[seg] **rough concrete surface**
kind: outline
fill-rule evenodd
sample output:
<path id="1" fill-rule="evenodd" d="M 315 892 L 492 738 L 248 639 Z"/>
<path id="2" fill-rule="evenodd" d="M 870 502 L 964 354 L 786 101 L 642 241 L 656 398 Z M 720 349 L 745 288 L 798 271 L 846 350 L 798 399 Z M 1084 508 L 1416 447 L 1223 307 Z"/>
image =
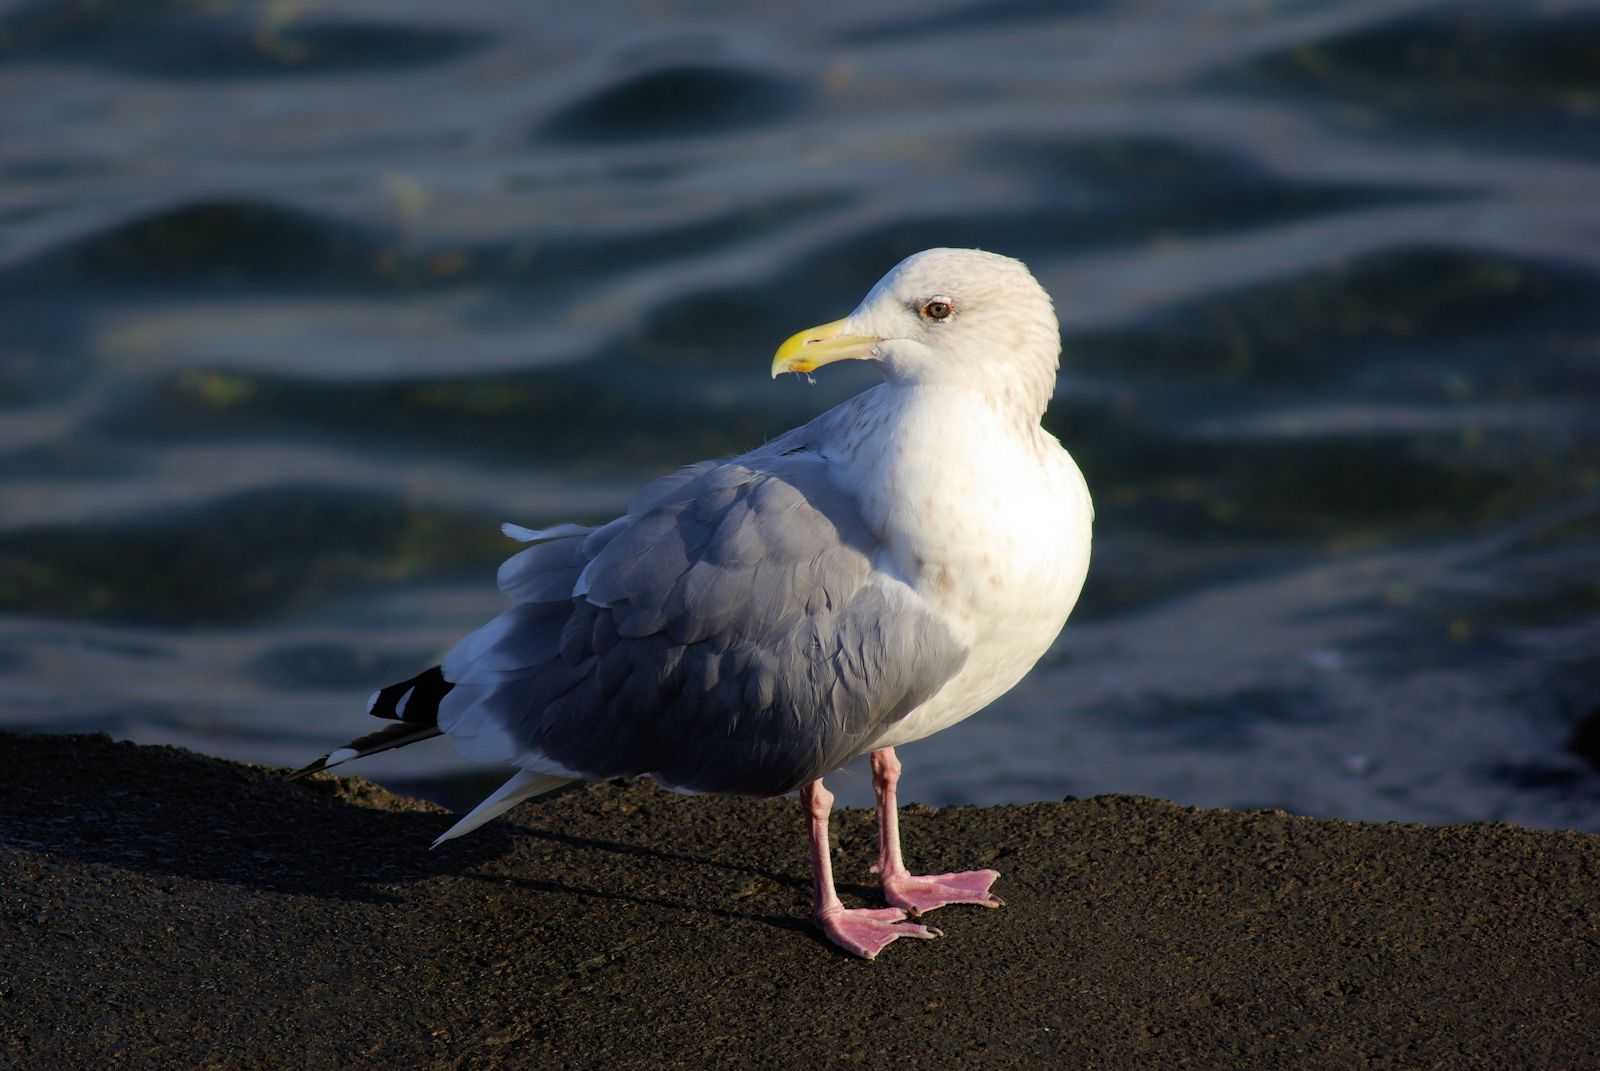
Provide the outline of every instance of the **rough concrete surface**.
<path id="1" fill-rule="evenodd" d="M 990 808 L 907 809 L 902 823 L 909 860 L 919 870 L 996 866 L 1006 908 L 949 907 L 932 916 L 946 938 L 895 943 L 874 964 L 850 959 L 821 940 L 806 922 L 810 886 L 795 802 L 676 796 L 643 784 L 594 786 L 518 808 L 508 819 L 433 853 L 427 846 L 451 821 L 440 809 L 349 778 L 286 784 L 280 772 L 96 737 L 0 736 L 0 1064 L 11 1067 L 642 1067 L 1441 1068 L 1600 1067 L 1600 836 L 1489 825 L 1441 828 L 1315 820 L 1274 812 L 1206 811 L 1127 796 Z M 870 812 L 835 816 L 836 864 L 848 902 L 876 903 L 867 868 L 875 844 Z"/>

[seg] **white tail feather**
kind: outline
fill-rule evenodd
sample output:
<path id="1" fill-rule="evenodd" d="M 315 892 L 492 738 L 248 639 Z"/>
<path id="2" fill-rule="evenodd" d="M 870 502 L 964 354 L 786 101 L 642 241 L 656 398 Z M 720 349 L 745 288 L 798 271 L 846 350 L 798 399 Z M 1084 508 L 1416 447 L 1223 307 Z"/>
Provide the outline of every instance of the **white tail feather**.
<path id="1" fill-rule="evenodd" d="M 540 773 L 528 770 L 521 770 L 433 842 L 432 847 L 436 848 L 441 844 L 470 832 L 492 820 L 526 799 L 549 793 L 571 782 L 574 778 Z"/>

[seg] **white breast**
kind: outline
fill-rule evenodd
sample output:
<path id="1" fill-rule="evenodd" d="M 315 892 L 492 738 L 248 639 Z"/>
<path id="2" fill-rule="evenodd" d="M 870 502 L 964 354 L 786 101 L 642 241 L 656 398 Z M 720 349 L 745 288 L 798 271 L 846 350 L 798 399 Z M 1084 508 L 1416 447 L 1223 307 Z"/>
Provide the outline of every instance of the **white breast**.
<path id="1" fill-rule="evenodd" d="M 1092 510 L 1085 482 L 1069 454 L 1039 428 L 1024 429 L 961 391 L 921 390 L 898 399 L 902 408 L 854 459 L 852 482 L 863 489 L 863 512 L 888 545 L 879 566 L 907 581 L 970 647 L 966 665 L 940 692 L 890 729 L 872 747 L 895 746 L 928 736 L 973 714 L 1014 686 L 1050 647 L 1079 596 L 1088 566 Z"/>

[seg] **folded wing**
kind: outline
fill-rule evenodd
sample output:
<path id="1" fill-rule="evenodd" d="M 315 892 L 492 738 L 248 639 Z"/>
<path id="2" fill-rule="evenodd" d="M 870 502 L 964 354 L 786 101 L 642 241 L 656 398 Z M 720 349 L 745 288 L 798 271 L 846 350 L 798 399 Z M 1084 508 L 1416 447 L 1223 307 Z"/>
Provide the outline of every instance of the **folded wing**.
<path id="1" fill-rule="evenodd" d="M 537 541 L 504 564 L 499 583 L 515 605 L 458 644 L 443 663 L 444 678 L 455 685 L 439 705 L 439 724 L 471 758 L 506 761 L 541 773 L 598 778 L 649 773 L 672 785 L 697 790 L 776 795 L 841 765 L 933 694 L 960 668 L 966 654 L 948 629 L 909 587 L 873 567 L 881 549 L 851 495 L 834 485 L 826 458 L 804 449 L 698 465 L 648 485 L 623 517 L 601 528 L 520 532 Z"/>

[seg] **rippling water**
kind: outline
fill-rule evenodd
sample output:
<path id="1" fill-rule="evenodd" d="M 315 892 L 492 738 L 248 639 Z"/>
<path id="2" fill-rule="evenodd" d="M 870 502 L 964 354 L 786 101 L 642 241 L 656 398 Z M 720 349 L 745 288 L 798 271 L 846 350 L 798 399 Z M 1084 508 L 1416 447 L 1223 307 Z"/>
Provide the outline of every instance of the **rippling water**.
<path id="1" fill-rule="evenodd" d="M 0 6 L 0 726 L 110 732 L 250 760 L 294 764 L 361 731 L 367 692 L 424 664 L 498 606 L 492 568 L 510 549 L 496 525 L 609 517 L 643 478 L 706 455 L 744 450 L 861 388 L 871 371 L 831 367 L 814 388 L 766 379 L 771 349 L 793 329 L 843 314 L 885 268 L 923 246 L 972 244 L 1024 257 L 1056 297 L 1064 324 L 1065 365 L 1047 423 L 1079 459 L 1099 503 L 1095 558 L 1084 600 L 1047 663 L 986 714 L 906 751 L 912 798 L 981 802 L 1115 791 L 1365 818 L 1480 819 L 1600 828 L 1600 775 L 1567 745 L 1600 688 L 1600 4 L 1572 3 L 857 3 L 838 16 L 790 5 L 584 3 L 558 16 L 512 0 L 286 2 L 41 0 Z M 463 769 L 443 744 L 370 761 L 365 773 L 406 783 Z M 868 798 L 865 776 L 845 773 L 846 798 Z"/>

